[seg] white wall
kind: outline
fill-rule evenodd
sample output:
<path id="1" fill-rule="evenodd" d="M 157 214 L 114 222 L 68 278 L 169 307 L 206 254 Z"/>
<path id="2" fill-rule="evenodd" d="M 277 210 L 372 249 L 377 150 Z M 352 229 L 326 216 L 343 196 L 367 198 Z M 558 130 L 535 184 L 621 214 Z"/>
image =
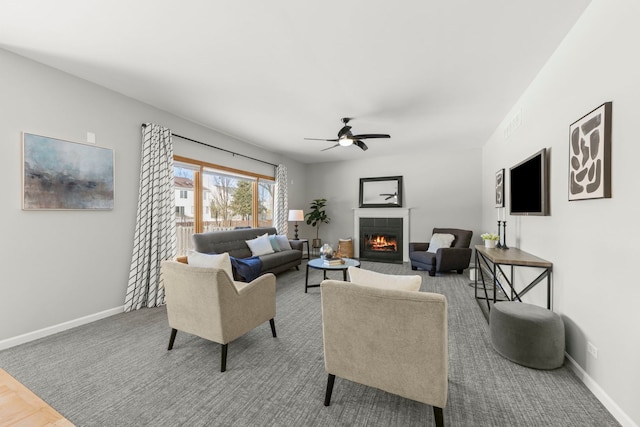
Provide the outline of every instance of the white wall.
<path id="1" fill-rule="evenodd" d="M 483 225 L 488 229 L 494 224 L 493 191 L 495 170 L 511 166 L 544 147 L 551 149 L 551 217 L 509 217 L 508 222 L 509 244 L 553 262 L 553 309 L 561 314 L 565 322 L 568 353 L 586 374 L 586 382 L 624 425 L 640 424 L 640 309 L 640 289 L 637 278 L 637 243 L 640 239 L 640 229 L 637 225 L 640 211 L 636 160 L 640 157 L 640 146 L 637 129 L 640 100 L 640 59 L 638 53 L 640 2 L 633 0 L 594 0 L 564 41 L 483 149 Z M 612 148 L 612 198 L 568 202 L 568 175 L 569 125 L 606 101 L 613 101 Z M 523 123 L 506 139 L 504 130 L 520 111 Z M 587 353 L 588 341 L 599 349 L 597 360 Z M 524 300 L 541 305 L 540 294 Z"/>
<path id="2" fill-rule="evenodd" d="M 137 205 L 141 132 L 140 127 L 143 122 L 154 122 L 170 128 L 175 133 L 273 163 L 283 163 L 288 167 L 292 190 L 292 203 L 305 200 L 301 190 L 305 184 L 303 166 L 297 162 L 232 139 L 80 79 L 0 49 L 0 156 L 2 160 L 0 198 L 3 202 L 3 214 L 0 224 L 2 271 L 3 277 L 0 287 L 0 346 L 22 335 L 102 312 L 112 313 L 123 305 L 131 257 Z M 21 135 L 23 131 L 84 143 L 88 132 L 96 133 L 97 145 L 115 149 L 115 209 L 106 211 L 21 211 Z M 174 147 L 176 154 L 273 176 L 273 167 L 174 138 Z"/>
<path id="3" fill-rule="evenodd" d="M 355 241 L 353 209 L 359 206 L 359 178 L 394 176 L 403 176 L 403 207 L 410 207 L 410 241 L 428 241 L 434 227 L 450 227 L 474 230 L 474 243 L 480 242 L 482 182 L 478 178 L 481 174 L 481 150 L 450 150 L 445 147 L 401 154 L 394 156 L 373 158 L 363 156 L 362 160 L 316 164 L 308 166 L 308 198 L 303 207 L 306 213 L 312 199 L 327 198 L 327 213 L 331 219 L 330 225 L 323 224 L 320 230 L 320 238 L 336 247 L 338 239 L 352 237 Z M 315 230 L 304 223 L 300 236 L 315 238 Z"/>

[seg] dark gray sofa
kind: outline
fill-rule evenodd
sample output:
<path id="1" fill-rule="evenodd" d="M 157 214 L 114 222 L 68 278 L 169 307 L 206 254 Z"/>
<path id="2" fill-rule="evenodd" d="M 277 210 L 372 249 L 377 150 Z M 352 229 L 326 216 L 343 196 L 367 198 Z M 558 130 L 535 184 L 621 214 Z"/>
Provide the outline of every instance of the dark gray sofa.
<path id="1" fill-rule="evenodd" d="M 194 251 L 210 254 L 228 252 L 231 257 L 240 258 L 248 258 L 252 256 L 251 250 L 245 242 L 266 233 L 270 235 L 277 234 L 276 229 L 272 227 L 268 228 L 260 228 L 238 229 L 226 231 L 218 231 L 193 234 Z M 289 240 L 292 249 L 259 256 L 261 263 L 261 269 L 260 274 L 268 273 L 272 273 L 276 274 L 295 267 L 297 269 L 301 263 L 302 255 L 302 248 L 303 244 L 298 240 Z"/>

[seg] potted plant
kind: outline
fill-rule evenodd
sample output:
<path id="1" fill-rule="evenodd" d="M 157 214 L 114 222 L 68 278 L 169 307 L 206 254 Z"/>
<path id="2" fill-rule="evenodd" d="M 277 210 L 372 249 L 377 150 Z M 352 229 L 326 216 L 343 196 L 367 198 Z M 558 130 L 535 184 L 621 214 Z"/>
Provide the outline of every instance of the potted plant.
<path id="1" fill-rule="evenodd" d="M 495 248 L 498 240 L 500 238 L 498 234 L 490 233 L 485 233 L 481 235 L 482 240 L 483 239 L 486 248 Z"/>
<path id="2" fill-rule="evenodd" d="M 316 227 L 316 238 L 312 242 L 312 247 L 317 248 L 321 247 L 321 240 L 319 237 L 319 229 L 321 223 L 330 223 L 330 219 L 327 215 L 324 209 L 326 205 L 326 199 L 323 198 L 319 199 L 314 199 L 310 205 L 311 211 L 305 214 L 306 224 Z"/>

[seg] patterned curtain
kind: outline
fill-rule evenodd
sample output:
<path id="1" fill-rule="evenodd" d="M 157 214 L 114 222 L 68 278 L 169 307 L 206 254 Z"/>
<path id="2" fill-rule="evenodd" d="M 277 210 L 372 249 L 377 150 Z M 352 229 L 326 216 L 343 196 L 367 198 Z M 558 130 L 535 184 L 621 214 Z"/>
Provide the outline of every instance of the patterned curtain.
<path id="1" fill-rule="evenodd" d="M 280 164 L 276 167 L 275 186 L 275 192 L 274 209 L 273 224 L 279 234 L 286 235 L 288 231 L 288 208 L 287 171 L 286 166 Z"/>
<path id="2" fill-rule="evenodd" d="M 143 307 L 154 307 L 164 303 L 164 290 L 160 273 L 160 261 L 167 259 L 173 259 L 176 255 L 175 209 L 172 135 L 170 130 L 155 124 L 144 124 L 142 131 L 142 147 L 139 194 L 134 244 L 129 279 L 124 308 L 125 311 L 137 310 Z"/>

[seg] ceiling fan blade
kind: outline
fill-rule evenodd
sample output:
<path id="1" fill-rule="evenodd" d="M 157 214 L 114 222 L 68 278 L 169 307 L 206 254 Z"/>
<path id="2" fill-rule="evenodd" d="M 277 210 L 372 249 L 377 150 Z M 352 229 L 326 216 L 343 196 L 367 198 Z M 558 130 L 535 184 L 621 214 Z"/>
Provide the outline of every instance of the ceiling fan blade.
<path id="1" fill-rule="evenodd" d="M 312 140 L 323 141 L 336 142 L 339 140 L 335 138 L 333 139 L 327 139 L 309 138 L 303 138 L 306 140 Z"/>
<path id="2" fill-rule="evenodd" d="M 363 142 L 359 140 L 357 140 L 352 143 L 357 146 L 363 150 L 364 151 L 366 151 L 368 149 L 367 145 Z"/>
<path id="3" fill-rule="evenodd" d="M 386 134 L 362 134 L 360 135 L 353 135 L 352 138 L 357 139 L 363 139 L 382 138 L 390 138 L 390 135 Z"/>
<path id="4" fill-rule="evenodd" d="M 336 147 L 340 146 L 340 144 L 336 144 L 334 145 L 329 147 L 321 150 L 321 151 L 325 151 Z"/>

